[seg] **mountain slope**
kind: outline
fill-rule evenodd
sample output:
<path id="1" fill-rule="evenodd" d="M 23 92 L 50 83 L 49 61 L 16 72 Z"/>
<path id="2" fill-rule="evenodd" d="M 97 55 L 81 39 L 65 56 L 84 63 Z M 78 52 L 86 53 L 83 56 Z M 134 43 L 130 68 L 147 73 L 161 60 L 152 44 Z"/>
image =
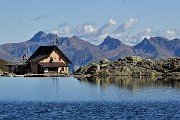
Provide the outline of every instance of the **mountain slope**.
<path id="1" fill-rule="evenodd" d="M 72 62 L 71 67 L 72 70 L 74 66 L 80 66 L 85 65 L 92 62 L 98 62 L 100 59 L 105 58 L 112 60 L 115 60 L 121 57 L 125 57 L 127 56 L 134 55 L 141 56 L 147 58 L 165 58 L 173 56 L 180 56 L 180 39 L 177 39 L 169 40 L 165 38 L 161 37 L 153 37 L 149 39 L 145 39 L 140 43 L 132 47 L 127 45 L 123 44 L 120 40 L 112 38 L 108 35 L 101 44 L 97 46 L 90 43 L 77 37 L 78 36 L 74 36 L 72 37 L 57 37 L 58 41 L 59 41 L 58 46 L 64 53 Z M 53 45 L 54 42 L 56 38 L 56 34 L 47 34 L 41 31 L 38 32 L 38 33 L 34 35 L 31 39 L 24 42 L 18 43 L 11 43 L 0 45 L 0 58 L 4 59 L 8 61 L 13 61 L 17 59 L 18 58 L 20 58 L 25 54 L 29 57 L 39 46 L 44 45 Z"/>
<path id="2" fill-rule="evenodd" d="M 5 50 L 2 50 L 1 46 L 0 49 L 0 59 L 4 60 L 9 61 L 17 60 L 19 58 L 17 57 L 16 56 L 9 53 Z"/>
<path id="3" fill-rule="evenodd" d="M 101 52 L 105 52 L 104 53 L 106 57 L 104 57 L 112 60 L 115 60 L 119 58 L 120 57 L 124 57 L 130 55 L 134 55 L 134 53 L 132 47 L 129 46 L 122 43 L 120 40 L 112 38 L 109 36 L 107 36 L 101 44 L 97 46 L 101 49 Z"/>
<path id="4" fill-rule="evenodd" d="M 13 55 L 18 58 L 20 58 L 24 55 L 22 54 L 27 54 L 29 56 L 37 49 L 39 45 L 35 43 L 29 42 L 23 42 L 19 43 L 10 43 L 2 45 L 0 47 L 2 49 L 7 53 L 11 55 Z M 13 59 L 12 57 L 11 59 Z"/>
<path id="5" fill-rule="evenodd" d="M 78 38 L 75 36 L 71 37 L 69 37 L 59 38 L 59 43 L 58 47 L 63 51 L 72 62 L 75 65 L 82 66 L 80 65 L 85 65 L 87 63 L 95 61 L 98 61 L 103 57 L 105 56 L 98 53 L 100 53 L 100 49 L 96 46 L 88 42 Z M 91 55 L 91 59 L 89 58 Z"/>
<path id="6" fill-rule="evenodd" d="M 136 55 L 148 58 L 165 58 L 178 55 L 174 52 L 179 48 L 180 48 L 180 39 L 168 40 L 167 38 L 161 37 L 153 37 L 149 39 L 145 38 L 142 42 L 137 45 L 136 44 L 133 48 Z"/>

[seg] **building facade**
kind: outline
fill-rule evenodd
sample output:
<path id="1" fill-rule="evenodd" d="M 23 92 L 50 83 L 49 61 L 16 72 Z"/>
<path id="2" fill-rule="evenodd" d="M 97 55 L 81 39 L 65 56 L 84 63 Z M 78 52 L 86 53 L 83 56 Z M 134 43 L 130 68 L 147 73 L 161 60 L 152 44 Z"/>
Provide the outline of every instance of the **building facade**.
<path id="1" fill-rule="evenodd" d="M 68 74 L 69 72 L 69 66 L 68 66 L 71 62 L 57 46 L 40 46 L 32 55 L 27 61 L 28 62 L 25 62 L 29 64 L 29 68 L 26 69 L 29 69 L 30 73 L 37 74 L 44 74 L 48 73 L 57 74 Z"/>

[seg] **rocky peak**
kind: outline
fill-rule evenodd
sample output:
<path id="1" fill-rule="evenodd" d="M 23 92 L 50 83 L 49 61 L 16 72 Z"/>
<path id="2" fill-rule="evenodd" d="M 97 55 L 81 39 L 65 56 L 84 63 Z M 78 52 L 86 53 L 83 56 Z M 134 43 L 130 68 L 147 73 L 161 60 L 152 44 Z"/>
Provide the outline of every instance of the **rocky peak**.
<path id="1" fill-rule="evenodd" d="M 151 38 L 149 39 L 145 38 L 142 40 L 143 41 L 133 47 L 134 51 L 135 50 L 138 54 L 140 49 L 141 50 L 145 52 L 145 53 L 149 52 L 153 52 L 156 51 L 156 47 L 155 47 L 153 42 L 152 42 Z M 137 50 L 139 51 L 136 51 Z"/>
<path id="2" fill-rule="evenodd" d="M 143 42 L 141 42 L 133 47 L 133 48 L 137 49 L 142 48 L 147 48 L 147 46 L 152 46 L 150 39 L 145 38 L 141 41 Z"/>
<path id="3" fill-rule="evenodd" d="M 102 50 L 106 50 L 105 51 L 113 49 L 115 49 L 120 46 L 123 45 L 124 45 L 120 40 L 113 38 L 112 38 L 109 36 L 107 36 L 101 44 L 97 46 Z"/>
<path id="4" fill-rule="evenodd" d="M 75 35 L 71 37 L 73 38 L 71 39 L 80 39 Z"/>
<path id="5" fill-rule="evenodd" d="M 34 42 L 39 42 L 48 35 L 44 32 L 42 31 L 40 31 L 34 35 L 29 41 Z"/>

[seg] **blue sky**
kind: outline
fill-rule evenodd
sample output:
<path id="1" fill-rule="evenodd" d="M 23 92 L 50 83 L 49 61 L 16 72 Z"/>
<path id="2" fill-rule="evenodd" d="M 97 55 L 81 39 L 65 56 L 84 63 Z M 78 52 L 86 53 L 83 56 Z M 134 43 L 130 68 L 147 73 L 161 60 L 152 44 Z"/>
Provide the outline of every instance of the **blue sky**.
<path id="1" fill-rule="evenodd" d="M 154 36 L 163 36 L 172 39 L 177 37 L 180 38 L 180 0 L 0 0 L 0 44 L 8 43 L 13 41 L 13 43 L 25 41 L 31 38 L 36 33 L 39 31 L 44 31 L 48 33 L 55 33 L 59 36 L 71 36 L 76 35 L 81 38 L 95 44 L 99 44 L 108 35 L 119 39 L 123 42 L 131 45 L 139 43 L 144 37 L 148 38 Z"/>

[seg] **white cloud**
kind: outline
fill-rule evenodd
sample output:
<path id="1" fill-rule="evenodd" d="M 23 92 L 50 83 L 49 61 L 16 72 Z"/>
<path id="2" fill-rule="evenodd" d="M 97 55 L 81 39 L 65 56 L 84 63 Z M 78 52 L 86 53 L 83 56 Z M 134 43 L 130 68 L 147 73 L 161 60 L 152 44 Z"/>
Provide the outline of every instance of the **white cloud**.
<path id="1" fill-rule="evenodd" d="M 123 24 L 123 29 L 126 30 L 132 27 L 136 24 L 137 24 L 139 20 L 137 18 L 134 18 L 130 19 Z"/>
<path id="2" fill-rule="evenodd" d="M 78 36 L 79 37 L 86 38 L 90 37 L 94 37 L 95 33 L 97 32 L 97 28 L 95 24 L 92 24 L 89 23 L 85 24 L 77 26 L 78 27 L 74 30 L 74 34 Z"/>
<path id="3" fill-rule="evenodd" d="M 145 29 L 144 32 L 145 33 L 151 33 L 152 32 L 152 28 L 149 28 L 149 27 Z"/>
<path id="4" fill-rule="evenodd" d="M 98 42 L 102 42 L 109 34 L 107 33 L 106 33 L 99 35 L 97 38 Z"/>
<path id="5" fill-rule="evenodd" d="M 59 36 L 66 35 L 73 33 L 73 27 L 70 25 L 66 23 L 65 23 L 58 25 L 58 27 L 53 29 L 54 30 L 49 31 L 52 33 L 59 35 Z"/>
<path id="6" fill-rule="evenodd" d="M 63 26 L 65 27 L 58 32 L 63 35 L 68 34 L 70 34 L 71 33 L 73 29 L 72 30 L 71 26 Z"/>
<path id="7" fill-rule="evenodd" d="M 117 23 L 115 20 L 111 19 L 108 22 L 101 27 L 97 28 L 96 24 L 87 23 L 82 25 L 78 25 L 74 31 L 74 34 L 81 38 L 83 38 L 87 40 L 97 40 L 95 41 L 100 42 L 111 33 L 112 29 Z"/>
<path id="8" fill-rule="evenodd" d="M 145 38 L 149 38 L 153 36 L 152 30 L 153 29 L 149 27 L 144 30 L 135 34 L 126 33 L 122 33 L 114 34 L 115 35 L 113 37 L 117 38 L 123 42 L 124 43 L 129 45 L 133 45 L 137 44 L 143 40 Z"/>
<path id="9" fill-rule="evenodd" d="M 100 41 L 104 41 L 102 40 L 107 37 L 107 36 L 111 34 L 112 30 L 113 27 L 116 26 L 117 22 L 115 20 L 111 19 L 110 19 L 108 23 L 104 24 L 103 26 L 98 29 L 97 30 L 97 31 L 94 37 L 96 37 L 94 38 L 100 42 Z"/>
<path id="10" fill-rule="evenodd" d="M 135 36 L 138 42 L 144 39 L 144 38 L 148 38 L 148 39 L 153 36 L 152 30 L 153 29 L 149 27 L 147 28 L 141 32 L 137 33 L 137 35 Z"/>
<path id="11" fill-rule="evenodd" d="M 169 39 L 174 39 L 176 36 L 176 31 L 174 30 L 167 30 L 163 33 L 165 33 L 164 36 Z"/>
<path id="12" fill-rule="evenodd" d="M 102 34 L 105 34 L 110 33 L 111 28 L 116 25 L 116 21 L 112 19 L 110 19 L 109 22 L 98 29 L 97 34 L 98 36 Z"/>
<path id="13" fill-rule="evenodd" d="M 60 32 L 56 30 L 52 30 L 51 33 L 56 34 L 58 34 Z"/>
<path id="14" fill-rule="evenodd" d="M 180 37 L 180 31 L 173 29 L 167 29 L 169 30 L 157 31 L 153 34 L 156 36 L 162 36 L 167 38 L 171 40 L 171 39 L 178 38 Z"/>
<path id="15" fill-rule="evenodd" d="M 85 25 L 84 27 L 85 33 L 92 33 L 96 32 L 97 29 L 93 26 L 91 25 Z"/>
<path id="16" fill-rule="evenodd" d="M 60 32 L 57 32 L 61 35 L 71 34 L 73 30 L 73 27 L 70 25 L 66 23 L 58 25 L 57 31 L 58 30 Z"/>
<path id="17" fill-rule="evenodd" d="M 79 25 L 78 25 L 75 27 L 67 23 L 61 24 L 57 26 L 57 27 L 50 31 L 52 33 L 57 34 L 60 36 L 64 35 L 65 36 L 73 36 L 75 35 L 83 39 L 92 43 L 98 44 L 102 42 L 108 35 L 112 37 L 116 38 L 120 40 L 126 44 L 133 45 L 140 43 L 144 38 L 149 38 L 155 36 L 160 36 L 165 37 L 169 39 L 178 38 L 180 37 L 180 31 L 171 29 L 166 30 L 162 31 L 152 31 L 154 30 L 150 27 L 148 27 L 141 31 L 140 32 L 132 33 L 129 31 L 128 30 L 133 28 L 133 27 L 139 23 L 139 19 L 135 18 L 131 18 L 118 26 L 117 22 L 113 19 L 109 19 L 109 21 L 105 24 L 100 27 L 99 27 L 95 24 L 90 23 L 86 23 Z"/>
<path id="18" fill-rule="evenodd" d="M 111 19 L 109 21 L 110 26 L 111 25 L 116 25 L 117 23 L 115 20 Z"/>
<path id="19" fill-rule="evenodd" d="M 119 33 L 124 32 L 129 29 L 135 26 L 139 21 L 139 19 L 137 18 L 132 18 L 128 20 L 122 24 L 116 29 L 115 29 L 114 33 Z"/>

